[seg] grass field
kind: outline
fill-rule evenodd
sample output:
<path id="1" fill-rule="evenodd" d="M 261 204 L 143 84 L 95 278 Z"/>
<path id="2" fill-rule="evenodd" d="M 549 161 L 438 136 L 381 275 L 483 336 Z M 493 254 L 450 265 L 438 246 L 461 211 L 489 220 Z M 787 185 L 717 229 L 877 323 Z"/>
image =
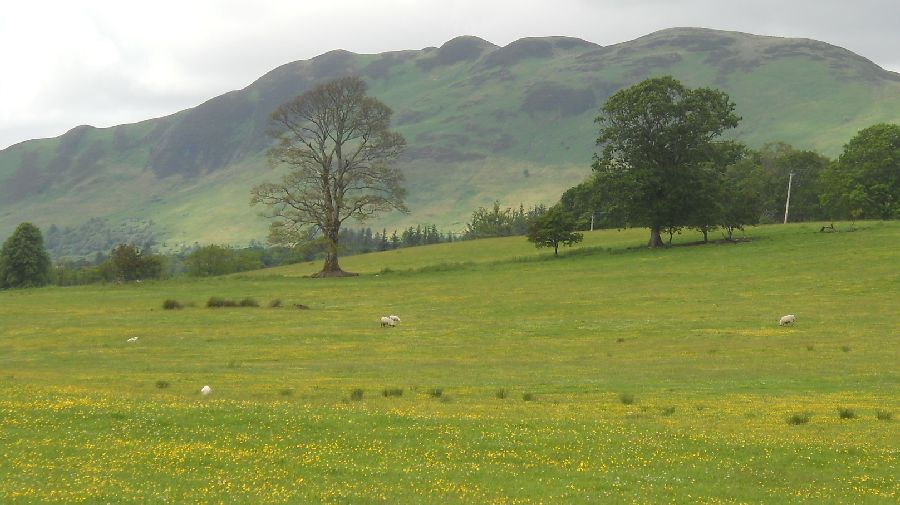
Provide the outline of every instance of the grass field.
<path id="1" fill-rule="evenodd" d="M 663 251 L 646 250 L 644 230 L 592 232 L 579 247 L 556 259 L 519 237 L 447 244 L 343 258 L 341 266 L 362 276 L 327 280 L 306 278 L 321 265 L 311 263 L 220 278 L 0 292 L 0 503 L 896 503 L 900 498 L 900 344 L 900 222 L 837 223 L 838 233 L 820 233 L 817 223 L 748 229 L 745 242 L 688 246 L 695 236 L 675 237 L 683 245 Z M 210 296 L 257 299 L 261 307 L 209 309 L 204 304 Z M 378 317 L 393 313 L 402 317 L 397 328 L 381 328 Z M 795 326 L 779 327 L 777 318 L 790 312 L 798 317 Z M 165 299 L 179 300 L 183 310 L 162 310 Z M 206 398 L 198 392 L 207 383 L 213 392 Z"/>

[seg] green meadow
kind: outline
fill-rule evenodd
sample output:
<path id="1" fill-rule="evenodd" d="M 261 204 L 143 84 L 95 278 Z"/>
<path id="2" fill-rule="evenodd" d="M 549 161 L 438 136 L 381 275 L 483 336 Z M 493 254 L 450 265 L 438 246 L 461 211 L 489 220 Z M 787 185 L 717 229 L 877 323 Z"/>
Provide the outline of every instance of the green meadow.
<path id="1" fill-rule="evenodd" d="M 224 277 L 0 292 L 0 503 L 519 503 L 896 503 L 900 498 L 900 222 L 836 223 L 838 233 L 821 233 L 816 223 L 750 228 L 738 243 L 695 244 L 695 233 L 675 237 L 675 247 L 659 251 L 645 249 L 646 230 L 586 232 L 584 242 L 555 258 L 518 237 L 443 244 L 342 258 L 342 268 L 362 274 L 350 279 L 312 279 L 321 264 L 309 263 Z M 206 308 L 212 296 L 259 301 L 259 307 Z M 382 327 L 378 319 L 393 313 L 402 319 L 395 328 Z M 796 314 L 795 326 L 777 325 L 784 314 Z M 179 310 L 162 310 L 168 298 L 185 306 Z"/>

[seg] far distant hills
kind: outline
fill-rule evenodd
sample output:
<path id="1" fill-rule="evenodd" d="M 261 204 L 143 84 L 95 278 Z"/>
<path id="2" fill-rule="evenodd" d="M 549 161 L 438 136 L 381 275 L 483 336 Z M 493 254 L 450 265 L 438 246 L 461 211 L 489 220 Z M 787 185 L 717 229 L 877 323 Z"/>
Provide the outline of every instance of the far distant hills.
<path id="1" fill-rule="evenodd" d="M 93 218 L 104 218 L 115 227 L 142 227 L 167 245 L 198 243 L 243 243 L 264 238 L 267 224 L 248 203 L 250 187 L 278 176 L 266 163 L 268 116 L 276 106 L 321 81 L 348 74 L 361 74 L 370 84 L 370 93 L 395 109 L 394 127 L 407 138 L 408 149 L 401 163 L 407 178 L 409 215 L 390 214 L 368 225 L 377 228 L 431 222 L 443 230 L 460 230 L 475 208 L 497 200 L 508 206 L 555 203 L 562 191 L 589 175 L 598 108 L 613 92 L 652 76 L 671 74 L 690 87 L 711 86 L 728 92 L 744 120 L 734 135 L 754 147 L 779 140 L 834 156 L 859 129 L 880 122 L 900 122 L 900 74 L 884 70 L 862 56 L 824 42 L 691 28 L 674 28 L 607 47 L 569 37 L 524 38 L 501 48 L 477 37 L 457 37 L 436 48 L 361 55 L 338 50 L 278 67 L 246 87 L 169 116 L 110 128 L 76 127 L 58 138 L 28 141 L 0 151 L 0 237 L 6 237 L 20 221 L 75 227 Z"/>

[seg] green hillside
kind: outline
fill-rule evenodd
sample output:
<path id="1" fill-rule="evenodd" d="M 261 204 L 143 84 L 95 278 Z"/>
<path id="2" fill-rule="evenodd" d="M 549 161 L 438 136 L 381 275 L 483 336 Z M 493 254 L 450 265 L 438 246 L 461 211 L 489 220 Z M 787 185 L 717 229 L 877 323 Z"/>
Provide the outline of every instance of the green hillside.
<path id="1" fill-rule="evenodd" d="M 779 140 L 834 156 L 859 129 L 875 123 L 900 121 L 900 75 L 883 70 L 865 58 L 822 42 L 679 27 L 607 47 L 567 37 L 526 38 L 501 48 L 475 37 L 459 37 L 437 48 L 369 55 L 337 51 L 276 68 L 247 87 L 170 116 L 111 128 L 77 127 L 59 138 L 30 141 L 0 151 L 0 236 L 25 219 L 40 225 L 74 226 L 100 216 L 114 223 L 151 220 L 159 241 L 168 244 L 223 242 L 243 243 L 264 237 L 267 223 L 247 206 L 250 186 L 277 176 L 265 163 L 267 116 L 279 104 L 311 87 L 315 82 L 355 72 L 369 80 L 371 93 L 395 109 L 394 124 L 409 142 L 402 166 L 408 182 L 410 215 L 385 215 L 374 227 L 434 222 L 446 230 L 460 230 L 474 208 L 498 200 L 505 205 L 553 203 L 564 190 L 587 176 L 597 131 L 593 120 L 602 101 L 617 90 L 653 75 L 671 74 L 691 86 L 714 86 L 729 93 L 744 120 L 734 135 L 753 146 Z"/>
<path id="2" fill-rule="evenodd" d="M 900 222 L 867 222 L 863 224 L 836 223 L 837 233 L 819 233 L 819 224 L 773 225 L 750 229 L 739 243 L 691 245 L 686 237 L 669 250 L 647 250 L 643 230 L 589 232 L 583 244 L 557 258 L 517 237 L 453 243 L 348 257 L 343 266 L 362 273 L 359 277 L 327 280 L 308 278 L 318 265 L 296 265 L 217 278 L 1 291 L 0 301 L 0 503 L 808 503 L 896 503 L 900 493 L 896 470 L 900 446 L 900 350 L 896 340 L 900 326 Z M 209 309 L 203 305 L 210 296 L 257 299 L 261 307 Z M 378 318 L 393 313 L 402 319 L 396 328 L 382 328 Z M 161 310 L 166 298 L 185 304 L 182 310 Z M 780 315 L 796 314 L 794 326 L 778 326 Z M 213 390 L 207 398 L 198 391 L 206 384 Z"/>

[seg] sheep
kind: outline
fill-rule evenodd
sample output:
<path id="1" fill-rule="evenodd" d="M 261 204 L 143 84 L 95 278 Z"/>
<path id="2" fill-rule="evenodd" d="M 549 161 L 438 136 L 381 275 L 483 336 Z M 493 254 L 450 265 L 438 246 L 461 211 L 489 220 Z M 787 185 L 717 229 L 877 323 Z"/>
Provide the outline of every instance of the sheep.
<path id="1" fill-rule="evenodd" d="M 204 385 L 200 390 L 201 394 L 202 394 L 205 396 L 209 395 L 211 391 L 211 389 L 209 385 Z"/>
<path id="2" fill-rule="evenodd" d="M 400 322 L 400 318 L 398 316 L 394 315 L 389 315 L 391 316 L 388 316 L 391 320 L 395 322 L 395 323 Z"/>
<path id="3" fill-rule="evenodd" d="M 794 323 L 796 318 L 794 314 L 790 314 L 784 316 L 780 318 L 779 323 L 779 325 L 783 326 L 786 325 L 790 325 Z"/>
<path id="4" fill-rule="evenodd" d="M 393 327 L 396 325 L 395 321 L 389 316 L 384 316 L 380 318 L 382 328 L 383 327 L 388 326 Z"/>
<path id="5" fill-rule="evenodd" d="M 128 339 L 127 338 L 127 342 L 132 343 L 137 341 L 139 337 L 135 336 Z"/>

